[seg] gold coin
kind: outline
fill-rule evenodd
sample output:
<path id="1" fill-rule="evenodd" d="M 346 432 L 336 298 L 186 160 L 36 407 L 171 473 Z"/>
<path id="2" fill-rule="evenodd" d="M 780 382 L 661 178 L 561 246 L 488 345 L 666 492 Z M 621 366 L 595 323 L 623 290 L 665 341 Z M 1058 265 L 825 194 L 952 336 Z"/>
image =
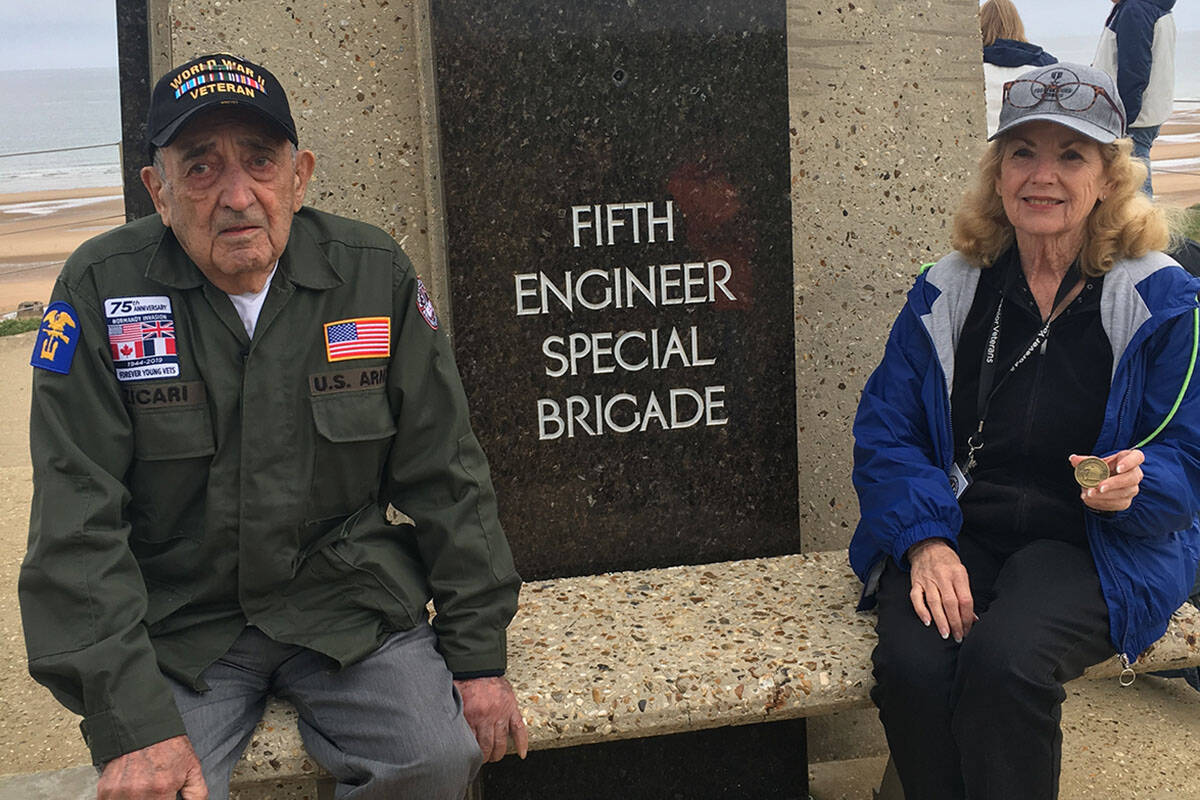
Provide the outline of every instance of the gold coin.
<path id="1" fill-rule="evenodd" d="M 1080 486 L 1084 488 L 1093 488 L 1109 477 L 1110 471 L 1106 462 L 1098 457 L 1087 457 L 1075 467 L 1075 477 Z"/>

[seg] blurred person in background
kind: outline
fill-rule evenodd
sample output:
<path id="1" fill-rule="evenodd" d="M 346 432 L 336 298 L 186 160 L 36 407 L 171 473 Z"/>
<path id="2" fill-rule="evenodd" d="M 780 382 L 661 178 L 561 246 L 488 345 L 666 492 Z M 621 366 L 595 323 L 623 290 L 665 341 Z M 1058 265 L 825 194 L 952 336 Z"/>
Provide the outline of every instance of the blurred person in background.
<path id="1" fill-rule="evenodd" d="M 1172 11 L 1176 0 L 1113 0 L 1114 6 L 1105 23 L 1093 64 L 1113 77 L 1124 105 L 1129 135 L 1133 142 L 1133 155 L 1147 163 L 1147 176 L 1142 190 L 1149 196 L 1153 196 L 1150 168 L 1150 150 L 1160 128 L 1172 112 L 1174 96 L 1176 30 Z"/>
<path id="2" fill-rule="evenodd" d="M 1021 17 L 1011 0 L 988 0 L 980 7 L 980 21 L 983 46 L 983 61 L 987 110 L 987 131 L 989 137 L 996 132 L 1004 85 L 1032 67 L 1045 66 L 1056 63 L 1057 59 L 1042 48 L 1027 41 Z"/>

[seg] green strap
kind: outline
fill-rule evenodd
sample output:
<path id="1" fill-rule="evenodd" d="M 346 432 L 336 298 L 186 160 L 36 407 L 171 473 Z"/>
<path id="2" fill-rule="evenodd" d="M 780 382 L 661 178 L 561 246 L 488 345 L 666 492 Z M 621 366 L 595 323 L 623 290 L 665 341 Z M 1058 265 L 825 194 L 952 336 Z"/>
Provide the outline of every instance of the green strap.
<path id="1" fill-rule="evenodd" d="M 1134 449 L 1139 449 L 1155 438 L 1167 425 L 1176 413 L 1182 402 L 1189 386 L 1196 364 L 1198 351 L 1200 351 L 1200 308 L 1196 308 L 1193 315 L 1194 329 L 1193 345 L 1190 365 L 1174 405 L 1160 425 L 1143 440 L 1134 445 Z"/>
<path id="2" fill-rule="evenodd" d="M 936 262 L 929 262 L 922 264 L 920 270 L 918 274 L 923 274 L 930 268 L 936 264 Z"/>

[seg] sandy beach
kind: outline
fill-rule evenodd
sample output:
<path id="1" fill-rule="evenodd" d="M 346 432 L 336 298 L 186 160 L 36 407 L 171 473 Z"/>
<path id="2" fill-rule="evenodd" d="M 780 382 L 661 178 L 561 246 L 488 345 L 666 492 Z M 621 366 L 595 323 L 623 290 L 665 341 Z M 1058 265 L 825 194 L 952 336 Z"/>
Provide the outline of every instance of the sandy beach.
<path id="1" fill-rule="evenodd" d="M 0 194 L 0 314 L 13 311 L 21 301 L 48 301 L 54 280 L 67 256 L 83 241 L 124 222 L 124 205 L 120 187 Z M 1167 206 L 1187 208 L 1200 202 L 1200 103 L 1179 103 L 1173 116 L 1163 127 L 1152 151 L 1153 179 L 1158 201 Z"/>
<path id="2" fill-rule="evenodd" d="M 124 204 L 120 187 L 0 194 L 0 314 L 14 310 L 22 300 L 46 301 L 63 263 L 73 250 L 89 238 L 124 222 Z"/>
<path id="3" fill-rule="evenodd" d="M 1200 203 L 1200 103 L 1177 103 L 1174 114 L 1162 127 L 1151 151 L 1153 173 L 1152 177 L 1157 200 L 1164 205 L 1185 208 Z"/>

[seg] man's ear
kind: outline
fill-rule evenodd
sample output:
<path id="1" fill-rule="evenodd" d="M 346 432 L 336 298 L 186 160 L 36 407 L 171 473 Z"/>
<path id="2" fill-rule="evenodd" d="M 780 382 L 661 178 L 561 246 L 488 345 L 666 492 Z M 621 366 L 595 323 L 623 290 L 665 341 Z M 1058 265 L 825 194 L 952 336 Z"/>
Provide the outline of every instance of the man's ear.
<path id="1" fill-rule="evenodd" d="M 168 208 L 163 197 L 165 186 L 158 169 L 152 166 L 144 166 L 140 172 L 141 179 L 151 198 L 156 210 L 160 215 L 165 226 L 170 228 L 170 222 Z"/>
<path id="2" fill-rule="evenodd" d="M 302 207 L 307 187 L 315 168 L 315 154 L 310 150 L 299 150 L 296 155 L 295 164 L 293 212 L 297 212 Z"/>

